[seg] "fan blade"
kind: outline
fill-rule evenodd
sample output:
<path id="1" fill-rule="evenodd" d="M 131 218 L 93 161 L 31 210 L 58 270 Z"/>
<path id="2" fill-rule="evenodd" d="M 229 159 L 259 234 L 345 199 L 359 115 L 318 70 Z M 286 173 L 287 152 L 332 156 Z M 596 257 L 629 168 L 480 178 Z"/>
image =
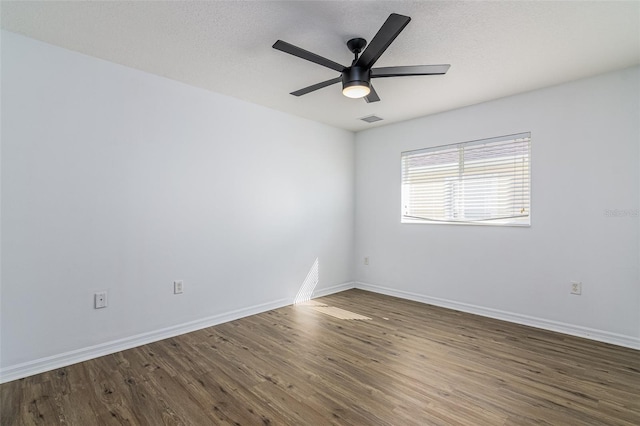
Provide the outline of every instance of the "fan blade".
<path id="1" fill-rule="evenodd" d="M 392 13 L 385 22 L 356 62 L 355 66 L 362 67 L 368 69 L 372 67 L 378 59 L 395 39 L 404 28 L 410 22 L 411 18 L 407 16 Z"/>
<path id="2" fill-rule="evenodd" d="M 370 93 L 364 98 L 367 103 L 377 102 L 381 100 L 380 99 L 378 95 L 373 86 L 374 85 L 370 85 Z"/>
<path id="3" fill-rule="evenodd" d="M 328 86 L 342 81 L 342 77 L 339 77 L 319 83 L 307 87 L 290 93 L 291 95 L 300 96 L 314 91 Z"/>
<path id="4" fill-rule="evenodd" d="M 370 78 L 390 77 L 410 76 L 429 75 L 441 75 L 446 73 L 450 67 L 449 63 L 441 65 L 429 65 L 407 66 L 385 67 L 371 69 Z"/>
<path id="5" fill-rule="evenodd" d="M 288 43 L 281 40 L 279 40 L 274 43 L 273 48 L 298 57 L 315 63 L 329 68 L 339 72 L 342 72 L 346 67 L 342 65 L 313 53 Z"/>

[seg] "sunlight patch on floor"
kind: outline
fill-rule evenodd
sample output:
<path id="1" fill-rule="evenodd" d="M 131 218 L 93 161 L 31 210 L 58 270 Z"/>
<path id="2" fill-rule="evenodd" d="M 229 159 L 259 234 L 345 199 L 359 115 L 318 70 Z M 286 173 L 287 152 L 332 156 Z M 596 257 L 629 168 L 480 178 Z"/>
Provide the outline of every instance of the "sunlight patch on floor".
<path id="1" fill-rule="evenodd" d="M 308 300 L 298 303 L 297 304 L 297 305 L 304 306 L 317 306 L 324 307 L 328 306 L 327 304 L 314 300 Z"/>
<path id="2" fill-rule="evenodd" d="M 324 305 L 325 306 L 314 305 L 316 306 L 311 306 L 311 309 L 334 317 L 339 319 L 352 320 L 371 320 L 371 318 L 338 308 Z"/>
<path id="3" fill-rule="evenodd" d="M 371 320 L 371 318 L 348 311 L 340 308 L 328 306 L 328 305 L 319 301 L 311 300 L 314 291 L 319 281 L 319 263 L 318 258 L 316 258 L 294 300 L 294 305 L 307 307 L 313 310 L 339 319 L 350 320 Z"/>

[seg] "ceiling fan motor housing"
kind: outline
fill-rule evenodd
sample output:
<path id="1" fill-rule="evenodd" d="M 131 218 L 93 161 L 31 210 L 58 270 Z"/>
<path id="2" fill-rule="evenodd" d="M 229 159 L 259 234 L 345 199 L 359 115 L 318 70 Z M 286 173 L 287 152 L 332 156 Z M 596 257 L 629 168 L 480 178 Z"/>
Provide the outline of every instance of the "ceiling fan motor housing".
<path id="1" fill-rule="evenodd" d="M 343 89 L 348 87 L 355 86 L 361 86 L 370 87 L 370 69 L 365 68 L 361 67 L 353 66 L 345 69 L 342 73 L 342 77 Z"/>

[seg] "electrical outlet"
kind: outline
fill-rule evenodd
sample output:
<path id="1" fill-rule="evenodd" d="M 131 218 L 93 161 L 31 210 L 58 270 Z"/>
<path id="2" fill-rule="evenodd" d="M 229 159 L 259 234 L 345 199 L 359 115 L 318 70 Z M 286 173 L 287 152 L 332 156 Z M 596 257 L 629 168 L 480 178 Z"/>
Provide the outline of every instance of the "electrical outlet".
<path id="1" fill-rule="evenodd" d="M 183 287 L 184 285 L 183 280 L 178 280 L 174 281 L 174 294 L 182 294 L 183 292 Z"/>
<path id="2" fill-rule="evenodd" d="M 570 289 L 571 294 L 577 295 L 581 295 L 582 289 L 582 284 L 581 282 L 573 281 L 571 283 L 571 291 Z"/>
<path id="3" fill-rule="evenodd" d="M 94 308 L 97 309 L 106 308 L 107 306 L 107 292 L 105 291 L 101 291 L 103 292 L 98 292 L 94 294 Z"/>
<path id="4" fill-rule="evenodd" d="M 364 265 L 369 265 L 369 257 L 364 257 Z"/>

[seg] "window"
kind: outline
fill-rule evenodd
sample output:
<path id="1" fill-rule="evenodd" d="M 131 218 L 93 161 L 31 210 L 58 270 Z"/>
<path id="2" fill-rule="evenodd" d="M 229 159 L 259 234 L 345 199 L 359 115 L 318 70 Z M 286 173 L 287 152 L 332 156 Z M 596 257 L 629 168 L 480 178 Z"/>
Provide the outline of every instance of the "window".
<path id="1" fill-rule="evenodd" d="M 441 223 L 526 226 L 530 225 L 530 132 L 512 135 L 418 150 L 403 152 L 401 156 L 402 166 L 402 223 Z"/>

